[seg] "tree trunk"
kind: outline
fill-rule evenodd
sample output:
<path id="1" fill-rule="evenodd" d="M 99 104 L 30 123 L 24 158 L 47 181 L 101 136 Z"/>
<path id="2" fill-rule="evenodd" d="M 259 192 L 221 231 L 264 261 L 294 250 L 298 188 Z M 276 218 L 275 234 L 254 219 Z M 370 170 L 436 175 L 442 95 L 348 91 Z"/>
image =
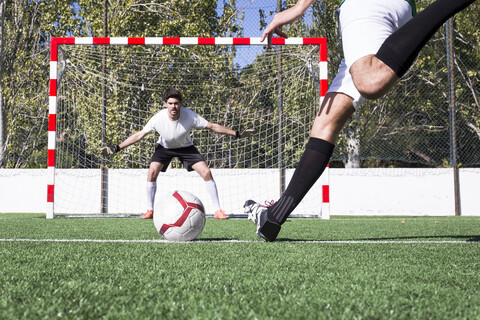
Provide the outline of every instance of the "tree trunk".
<path id="1" fill-rule="evenodd" d="M 348 126 L 347 133 L 348 144 L 347 147 L 347 155 L 348 157 L 345 163 L 345 168 L 361 168 L 360 152 L 361 150 L 359 134 L 359 130 L 358 126 L 354 125 L 352 126 Z"/>
<path id="2" fill-rule="evenodd" d="M 5 107 L 3 101 L 3 86 L 4 60 L 3 40 L 4 28 L 4 24 L 5 6 L 6 0 L 0 0 L 0 168 L 6 167 L 6 124 Z"/>

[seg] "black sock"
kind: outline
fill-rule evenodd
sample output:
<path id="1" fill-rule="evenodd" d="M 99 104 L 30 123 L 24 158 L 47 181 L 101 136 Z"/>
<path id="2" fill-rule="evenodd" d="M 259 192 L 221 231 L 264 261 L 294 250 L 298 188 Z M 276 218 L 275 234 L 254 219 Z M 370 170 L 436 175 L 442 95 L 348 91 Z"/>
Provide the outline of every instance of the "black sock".
<path id="1" fill-rule="evenodd" d="M 268 208 L 268 220 L 279 224 L 283 224 L 289 215 L 301 201 L 321 175 L 328 164 L 334 149 L 334 145 L 324 140 L 315 138 L 310 138 L 306 146 L 306 149 L 285 192 L 279 200 L 273 205 Z"/>
<path id="2" fill-rule="evenodd" d="M 392 69 L 398 77 L 402 77 L 412 65 L 421 49 L 440 27 L 451 17 L 477 0 L 437 0 L 388 37 L 377 52 L 376 57 L 382 61 Z"/>

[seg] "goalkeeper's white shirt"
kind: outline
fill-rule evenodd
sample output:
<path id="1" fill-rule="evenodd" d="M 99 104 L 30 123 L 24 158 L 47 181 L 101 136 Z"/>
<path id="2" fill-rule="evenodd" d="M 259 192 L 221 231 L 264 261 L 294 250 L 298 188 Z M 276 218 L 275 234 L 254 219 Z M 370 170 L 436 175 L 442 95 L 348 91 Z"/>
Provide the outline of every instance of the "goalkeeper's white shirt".
<path id="1" fill-rule="evenodd" d="M 151 118 L 143 128 L 144 132 L 148 133 L 154 130 L 158 132 L 160 136 L 157 142 L 165 148 L 172 149 L 187 147 L 193 145 L 193 141 L 191 137 L 191 133 L 192 129 L 202 129 L 206 127 L 209 122 L 196 113 L 186 108 L 182 107 L 180 109 L 180 118 L 176 121 L 170 120 L 167 109 L 166 108 L 160 111 Z"/>

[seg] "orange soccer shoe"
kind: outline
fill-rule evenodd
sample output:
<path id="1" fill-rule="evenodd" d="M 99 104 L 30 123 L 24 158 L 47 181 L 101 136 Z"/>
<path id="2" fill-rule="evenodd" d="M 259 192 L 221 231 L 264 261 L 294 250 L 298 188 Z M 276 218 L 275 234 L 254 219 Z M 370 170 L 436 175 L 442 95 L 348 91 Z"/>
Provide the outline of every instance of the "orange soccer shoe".
<path id="1" fill-rule="evenodd" d="M 214 217 L 216 219 L 228 219 L 228 217 L 223 210 L 220 209 L 215 212 Z"/>
<path id="2" fill-rule="evenodd" d="M 142 215 L 141 218 L 142 219 L 153 219 L 153 210 L 147 210 L 147 212 Z"/>

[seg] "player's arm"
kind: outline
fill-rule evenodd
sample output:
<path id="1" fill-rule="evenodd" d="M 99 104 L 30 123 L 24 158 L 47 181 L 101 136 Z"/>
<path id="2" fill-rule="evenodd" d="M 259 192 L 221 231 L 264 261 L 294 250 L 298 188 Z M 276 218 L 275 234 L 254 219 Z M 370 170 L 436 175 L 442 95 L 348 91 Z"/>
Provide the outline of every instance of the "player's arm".
<path id="1" fill-rule="evenodd" d="M 219 124 L 208 122 L 206 126 L 206 128 L 212 131 L 217 133 L 229 135 L 234 136 L 237 138 L 243 138 L 248 137 L 253 135 L 254 131 L 253 129 L 247 129 L 242 132 L 233 130 Z"/>
<path id="2" fill-rule="evenodd" d="M 130 136 L 125 140 L 118 145 L 120 149 L 120 150 L 125 148 L 141 140 L 145 137 L 148 132 L 142 130 L 140 131 L 135 133 Z"/>
<path id="3" fill-rule="evenodd" d="M 114 146 L 107 146 L 102 148 L 101 151 L 103 156 L 107 156 L 112 155 L 129 146 L 143 139 L 148 132 L 141 130 L 141 131 L 134 133 L 121 143 Z"/>
<path id="4" fill-rule="evenodd" d="M 267 36 L 268 42 L 268 46 L 271 46 L 273 34 L 276 34 L 282 37 L 287 38 L 288 36 L 282 30 L 283 25 L 291 23 L 299 19 L 312 4 L 316 0 L 298 0 L 296 4 L 292 7 L 276 14 L 273 19 L 271 23 L 266 27 L 262 35 L 261 39 L 262 43 Z"/>

